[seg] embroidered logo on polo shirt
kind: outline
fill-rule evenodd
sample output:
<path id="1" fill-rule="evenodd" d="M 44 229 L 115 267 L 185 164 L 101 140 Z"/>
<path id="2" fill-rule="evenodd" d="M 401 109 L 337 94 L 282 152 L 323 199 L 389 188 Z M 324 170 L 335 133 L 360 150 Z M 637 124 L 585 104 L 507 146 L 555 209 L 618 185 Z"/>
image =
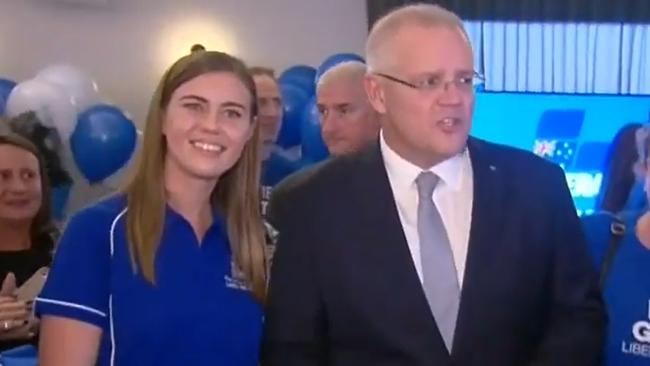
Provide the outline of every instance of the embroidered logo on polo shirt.
<path id="1" fill-rule="evenodd" d="M 639 357 L 650 358 L 650 322 L 647 320 L 642 320 L 634 323 L 632 327 L 632 333 L 634 340 L 631 342 L 622 341 L 621 348 L 622 353 Z M 650 321 L 650 300 L 648 300 L 648 318 Z"/>
<path id="2" fill-rule="evenodd" d="M 231 273 L 229 276 L 228 274 L 224 276 L 225 283 L 226 287 L 233 289 L 244 291 L 251 291 L 250 286 L 247 281 L 244 274 L 234 260 L 231 260 Z"/>

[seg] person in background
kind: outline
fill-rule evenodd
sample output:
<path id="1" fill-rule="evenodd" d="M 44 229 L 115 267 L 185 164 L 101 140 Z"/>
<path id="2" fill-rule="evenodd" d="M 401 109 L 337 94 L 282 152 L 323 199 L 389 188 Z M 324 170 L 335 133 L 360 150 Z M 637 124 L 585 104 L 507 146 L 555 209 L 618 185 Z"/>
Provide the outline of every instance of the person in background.
<path id="1" fill-rule="evenodd" d="M 365 84 L 370 103 L 380 115 L 381 131 L 378 142 L 359 152 L 335 157 L 321 164 L 304 180 L 288 178 L 273 191 L 268 219 L 279 233 L 270 279 L 262 362 L 266 366 L 321 366 L 432 365 L 493 366 L 548 365 L 592 366 L 599 360 L 606 327 L 606 317 L 593 265 L 562 168 L 529 152 L 469 137 L 472 123 L 476 84 L 483 78 L 475 72 L 472 48 L 462 22 L 454 13 L 433 4 L 408 4 L 389 13 L 375 23 L 365 44 L 368 69 Z"/>
<path id="2" fill-rule="evenodd" d="M 269 68 L 257 66 L 249 69 L 255 83 L 257 95 L 257 104 L 259 113 L 258 120 L 260 131 L 260 137 L 262 160 L 262 214 L 266 216 L 266 209 L 273 187 L 283 179 L 294 172 L 297 168 L 297 164 L 285 158 L 279 153 L 279 149 L 276 144 L 283 117 L 283 107 L 281 94 L 277 79 L 273 70 Z"/>
<path id="3" fill-rule="evenodd" d="M 650 308 L 649 296 L 650 292 L 650 212 L 645 205 L 645 209 L 628 212 L 625 216 L 618 216 L 606 211 L 581 217 L 595 266 L 600 270 L 600 281 L 609 319 L 609 324 L 602 365 L 607 366 L 645 366 L 649 364 L 647 345 L 650 341 L 650 324 L 649 320 Z M 645 189 L 646 201 L 650 201 L 650 160 L 648 152 L 650 146 L 649 127 L 642 127 L 644 136 L 638 156 Z M 620 175 L 628 172 L 619 171 Z"/>
<path id="4" fill-rule="evenodd" d="M 373 108 L 369 101 L 364 88 L 364 81 L 367 69 L 365 64 L 357 61 L 339 63 L 322 75 L 317 85 L 317 104 L 320 115 L 322 137 L 330 153 L 335 156 L 359 151 L 363 148 L 376 142 L 379 135 L 379 115 Z"/>
<path id="5" fill-rule="evenodd" d="M 380 127 L 379 116 L 370 103 L 364 88 L 364 84 L 367 68 L 364 63 L 356 61 L 350 61 L 341 63 L 331 68 L 320 77 L 316 90 L 317 104 L 321 125 L 321 133 L 329 153 L 333 156 L 338 156 L 356 153 L 377 142 Z M 319 164 L 302 169 L 296 173 L 293 182 L 309 180 L 313 173 L 317 172 Z M 267 216 L 272 215 L 270 211 L 265 211 Z M 269 190 L 269 194 L 273 191 Z"/>
<path id="6" fill-rule="evenodd" d="M 262 304 L 265 298 L 267 271 L 265 233 L 259 206 L 260 159 L 255 86 L 243 62 L 225 53 L 206 51 L 190 54 L 180 59 L 164 74 L 152 99 L 143 137 L 140 159 L 134 177 L 123 193 L 86 208 L 71 218 L 60 241 L 45 289 L 36 300 L 36 314 L 42 318 L 39 366 L 142 365 L 213 365 L 256 366 L 263 322 Z"/>
<path id="7" fill-rule="evenodd" d="M 643 178 L 639 179 L 639 174 L 636 174 L 634 168 L 638 158 L 636 139 L 636 132 L 643 126 L 638 123 L 632 123 L 624 126 L 617 132 L 609 148 L 605 159 L 602 182 L 600 192 L 597 199 L 596 210 L 601 211 L 605 211 L 616 214 L 625 211 L 640 209 L 639 202 L 644 203 L 645 199 L 638 200 L 638 196 L 639 189 L 642 185 Z"/>
<path id="8" fill-rule="evenodd" d="M 70 189 L 73 185 L 73 181 L 64 164 L 63 153 L 64 145 L 56 129 L 44 125 L 35 112 L 29 111 L 8 120 L 9 127 L 12 133 L 19 135 L 33 143 L 42 158 L 50 188 L 52 192 L 52 217 L 60 226 L 65 219 L 66 203 Z"/>
<path id="9" fill-rule="evenodd" d="M 267 160 L 273 152 L 280 129 L 283 116 L 283 108 L 282 99 L 279 86 L 274 71 L 269 68 L 257 66 L 258 67 L 251 67 L 249 71 L 254 80 L 257 94 L 258 118 L 258 122 L 260 125 L 260 139 L 262 146 L 261 152 L 263 161 Z"/>
<path id="10" fill-rule="evenodd" d="M 50 189 L 43 161 L 36 147 L 28 140 L 16 134 L 1 134 L 0 139 L 0 279 L 3 283 L 0 293 L 0 350 L 4 350 L 32 342 L 37 334 L 39 322 L 31 316 L 31 306 L 29 299 L 17 300 L 14 295 L 14 291 L 42 268 L 50 266 L 52 250 L 54 246 L 55 230 L 51 219 L 50 204 Z"/>

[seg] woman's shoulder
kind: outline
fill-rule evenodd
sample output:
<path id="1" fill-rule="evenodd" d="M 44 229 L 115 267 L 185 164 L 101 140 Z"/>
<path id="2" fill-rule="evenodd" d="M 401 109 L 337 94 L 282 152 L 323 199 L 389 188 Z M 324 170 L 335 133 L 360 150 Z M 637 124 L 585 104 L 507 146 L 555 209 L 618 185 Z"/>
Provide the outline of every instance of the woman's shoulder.
<path id="1" fill-rule="evenodd" d="M 101 200 L 82 209 L 72 215 L 69 220 L 68 225 L 72 223 L 81 223 L 85 225 L 102 226 L 112 225 L 114 221 L 121 217 L 126 211 L 126 195 L 119 194 Z"/>
<path id="2" fill-rule="evenodd" d="M 582 226 L 589 249 L 597 265 L 599 266 L 610 244 L 616 236 L 621 237 L 617 240 L 623 240 L 631 235 L 634 236 L 634 228 L 638 215 L 634 214 L 616 214 L 606 211 L 602 211 L 593 214 L 587 215 L 581 217 Z"/>
<path id="3" fill-rule="evenodd" d="M 581 220 L 584 231 L 588 239 L 591 237 L 596 238 L 602 238 L 604 234 L 609 234 L 611 225 L 613 222 L 622 221 L 622 219 L 615 214 L 607 211 L 601 211 L 587 215 L 581 216 Z"/>

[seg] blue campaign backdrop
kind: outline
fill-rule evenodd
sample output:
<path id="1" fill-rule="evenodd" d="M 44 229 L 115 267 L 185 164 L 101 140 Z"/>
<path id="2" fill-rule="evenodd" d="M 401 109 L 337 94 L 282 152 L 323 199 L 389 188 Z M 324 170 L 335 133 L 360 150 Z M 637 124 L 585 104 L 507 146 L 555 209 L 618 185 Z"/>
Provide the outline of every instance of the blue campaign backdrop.
<path id="1" fill-rule="evenodd" d="M 650 96 L 594 95 L 534 93 L 478 92 L 477 95 L 472 135 L 494 142 L 505 144 L 532 151 L 562 166 L 567 174 L 567 180 L 577 208 L 580 214 L 592 212 L 602 179 L 602 168 L 607 149 L 616 132 L 623 126 L 629 123 L 647 123 L 650 115 Z"/>

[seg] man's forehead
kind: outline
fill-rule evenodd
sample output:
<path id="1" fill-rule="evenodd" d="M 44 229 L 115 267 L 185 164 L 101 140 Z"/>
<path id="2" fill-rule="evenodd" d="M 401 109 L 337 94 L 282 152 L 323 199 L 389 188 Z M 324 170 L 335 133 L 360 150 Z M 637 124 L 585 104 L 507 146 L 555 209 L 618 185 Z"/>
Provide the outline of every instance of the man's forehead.
<path id="1" fill-rule="evenodd" d="M 258 98 L 269 97 L 279 97 L 280 93 L 278 86 L 273 83 L 269 84 L 265 83 L 261 85 L 257 84 L 256 85 L 256 89 Z"/>
<path id="2" fill-rule="evenodd" d="M 413 25 L 404 25 L 395 34 L 388 38 L 380 49 L 380 56 L 382 60 L 382 69 L 405 69 L 418 73 L 444 72 L 458 73 L 473 69 L 473 55 L 471 45 L 460 28 L 446 25 L 427 26 Z"/>
<path id="3" fill-rule="evenodd" d="M 366 98 L 365 90 L 363 89 L 363 85 L 355 87 L 346 87 L 343 85 L 340 87 L 322 88 L 317 91 L 317 102 L 320 104 L 327 104 L 329 105 L 349 103 L 356 103 Z"/>
<path id="4" fill-rule="evenodd" d="M 256 75 L 252 77 L 256 87 L 256 88 L 265 87 L 277 88 L 277 83 L 274 79 L 267 75 Z"/>
<path id="5" fill-rule="evenodd" d="M 317 90 L 317 94 L 339 94 L 348 93 L 350 94 L 358 92 L 360 90 L 364 90 L 364 80 L 363 76 L 356 77 L 344 76 L 333 78 L 329 79 L 325 82 L 318 85 Z"/>

